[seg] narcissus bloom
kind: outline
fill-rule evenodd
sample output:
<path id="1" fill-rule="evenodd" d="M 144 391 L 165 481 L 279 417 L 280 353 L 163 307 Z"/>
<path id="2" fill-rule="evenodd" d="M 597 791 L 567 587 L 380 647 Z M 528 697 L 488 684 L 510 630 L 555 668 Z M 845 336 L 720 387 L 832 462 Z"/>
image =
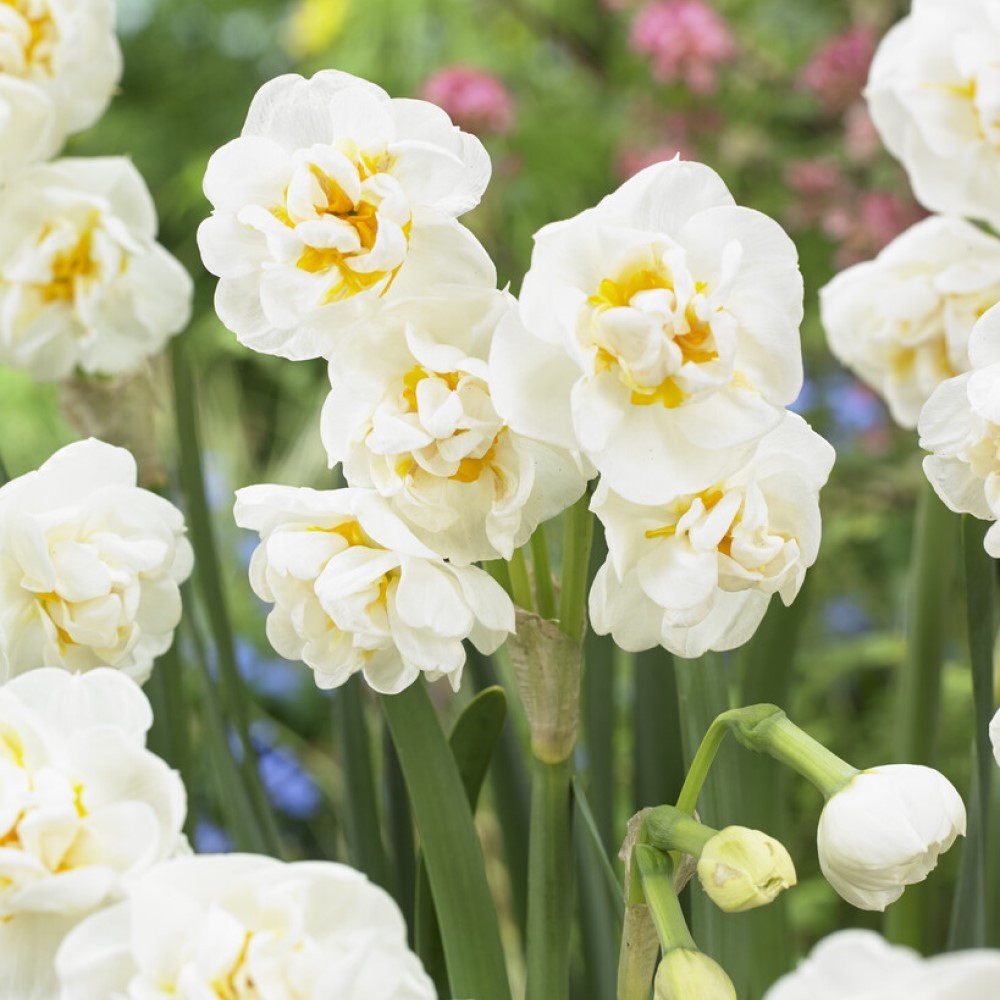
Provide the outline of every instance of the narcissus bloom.
<path id="1" fill-rule="evenodd" d="M 379 313 L 365 326 L 364 337 L 340 350 L 328 368 L 332 388 L 323 410 L 321 429 L 331 466 L 341 461 L 350 486 L 375 487 L 423 543 L 457 564 L 511 556 L 514 548 L 525 543 L 536 526 L 571 505 L 584 491 L 585 477 L 577 461 L 565 450 L 528 439 L 507 427 L 492 402 L 486 357 L 497 324 L 517 309 L 513 298 L 492 288 L 399 302 Z"/>
<path id="2" fill-rule="evenodd" d="M 21 1000 L 48 1000 L 58 994 L 51 981 L 54 949 L 69 928 L 92 910 L 121 896 L 128 881 L 156 863 L 187 849 L 181 833 L 187 802 L 179 776 L 143 747 L 152 719 L 150 705 L 135 682 L 108 668 L 81 675 L 40 668 L 0 686 L 0 954 L 0 995 Z"/>
<path id="3" fill-rule="evenodd" d="M 778 980 L 765 995 L 765 1000 L 957 1000 L 988 1000 L 994 995 L 1000 974 L 1000 950 L 972 949 L 925 958 L 908 948 L 891 945 L 874 931 L 854 929 L 838 931 L 819 942 L 797 969 Z"/>
<path id="4" fill-rule="evenodd" d="M 974 370 L 943 382 L 931 396 L 919 417 L 920 446 L 931 453 L 923 462 L 924 471 L 941 500 L 952 510 L 968 513 L 985 520 L 996 521 L 1000 518 L 1000 306 L 994 306 L 977 323 L 970 338 L 969 351 Z M 1000 527 L 995 523 L 987 533 L 984 543 L 986 551 L 995 558 L 1000 557 Z"/>
<path id="5" fill-rule="evenodd" d="M 929 209 L 1000 223 L 1000 69 L 995 55 L 1000 48 L 1000 8 L 991 0 L 914 0 L 911 14 L 894 26 L 880 43 L 871 67 L 866 94 L 873 121 L 886 145 L 905 167 L 917 199 Z"/>
<path id="6" fill-rule="evenodd" d="M 136 464 L 128 451 L 91 439 L 65 446 L 37 470 L 0 487 L 0 678 L 4 679 L 41 666 L 58 666 L 75 672 L 112 665 L 141 683 L 150 675 L 154 658 L 169 648 L 181 613 L 179 586 L 191 573 L 193 557 L 181 512 L 164 498 L 136 486 Z"/>
<path id="7" fill-rule="evenodd" d="M 27 371 L 38 380 L 60 379 L 78 368 L 90 374 L 118 374 L 138 369 L 144 357 L 160 351 L 169 337 L 181 331 L 190 317 L 192 281 L 180 263 L 155 241 L 157 222 L 154 204 L 140 175 L 127 158 L 110 157 L 61 160 L 27 169 L 0 190 L 0 216 L 5 220 L 0 236 L 0 363 Z"/>
<path id="8" fill-rule="evenodd" d="M 458 688 L 465 659 L 462 641 L 468 638 L 482 653 L 494 652 L 514 629 L 514 608 L 503 589 L 479 567 L 453 567 L 418 540 L 375 491 L 353 488 L 329 491 L 259 484 L 238 491 L 234 517 L 239 525 L 260 532 L 261 542 L 250 562 L 250 583 L 258 597 L 275 605 L 267 620 L 267 636 L 277 652 L 288 659 L 302 660 L 315 671 L 316 683 L 323 688 L 337 687 L 358 671 L 377 692 L 398 693 L 424 673 L 432 680 L 446 675 L 453 688 Z"/>
<path id="9" fill-rule="evenodd" d="M 930 768 L 916 765 L 884 765 L 860 772 L 828 799 L 820 819 L 817 836 L 818 855 L 823 874 L 838 893 L 851 904 L 862 909 L 880 911 L 900 897 L 906 886 L 923 881 L 959 835 L 965 835 L 966 809 L 956 789 L 942 774 Z"/>
<path id="10" fill-rule="evenodd" d="M 13 169 L 48 158 L 59 151 L 67 136 L 91 125 L 105 111 L 121 74 L 122 59 L 114 31 L 114 0 L 8 0 L 0 5 L 0 177 Z"/>
<path id="11" fill-rule="evenodd" d="M 875 260 L 856 265 L 838 275 L 820 291 L 821 315 L 832 353 L 884 398 L 896 422 L 905 427 L 915 428 L 923 404 L 941 382 L 969 369 L 968 344 L 970 333 L 980 316 L 1000 299 L 1000 240 L 958 217 L 936 216 L 917 223 L 885 248 Z"/>
<path id="12" fill-rule="evenodd" d="M 295 360 L 331 354 L 345 328 L 362 317 L 367 319 L 380 300 L 442 284 L 496 285 L 492 263 L 472 235 L 454 220 L 477 204 L 490 178 L 490 159 L 478 139 L 457 129 L 442 109 L 423 101 L 392 99 L 376 85 L 331 69 L 306 80 L 296 75 L 281 76 L 264 85 L 253 99 L 241 136 L 212 155 L 205 178 L 205 191 L 215 210 L 199 229 L 199 244 L 206 267 L 220 278 L 215 304 L 220 317 L 246 346 Z"/>
<path id="13" fill-rule="evenodd" d="M 494 399 L 514 430 L 587 454 L 613 491 L 639 504 L 665 503 L 679 494 L 703 491 L 750 457 L 759 439 L 782 421 L 782 407 L 795 400 L 803 377 L 798 329 L 802 316 L 802 286 L 794 244 L 777 224 L 760 213 L 736 206 L 718 175 L 703 165 L 675 160 L 646 168 L 591 210 L 540 230 L 520 300 L 527 332 L 512 324 L 499 329 L 491 355 Z"/>
<path id="14" fill-rule="evenodd" d="M 327 862 L 282 863 L 270 858 L 251 855 L 218 855 L 180 859 L 156 867 L 135 884 L 126 901 L 92 916 L 69 935 L 56 957 L 62 1000 L 144 1000 L 155 996 L 305 998 L 312 1000 L 435 1000 L 437 993 L 416 956 L 408 949 L 403 916 L 390 896 L 344 865 Z"/>
<path id="15" fill-rule="evenodd" d="M 600 481 L 591 506 L 604 525 L 610 554 L 594 580 L 589 603 L 591 621 L 597 634 L 611 633 L 620 647 L 633 652 L 661 645 L 683 657 L 699 656 L 708 649 L 725 650 L 742 644 L 755 632 L 774 592 L 791 604 L 817 554 L 820 538 L 819 490 L 827 479 L 834 460 L 833 448 L 796 415 L 788 413 L 780 427 L 765 437 L 748 463 L 700 493 L 680 493 L 657 505 L 639 505 L 619 497 Z"/>

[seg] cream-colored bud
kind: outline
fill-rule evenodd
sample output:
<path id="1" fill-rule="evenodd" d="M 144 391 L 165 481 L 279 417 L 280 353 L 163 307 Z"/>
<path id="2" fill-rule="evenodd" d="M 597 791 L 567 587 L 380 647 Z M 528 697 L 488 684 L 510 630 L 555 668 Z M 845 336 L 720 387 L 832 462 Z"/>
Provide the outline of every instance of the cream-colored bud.
<path id="1" fill-rule="evenodd" d="M 699 859 L 697 870 L 703 888 L 716 905 L 726 912 L 740 912 L 768 904 L 783 890 L 796 884 L 797 878 L 793 862 L 784 846 L 773 838 L 759 831 L 739 826 L 729 826 L 720 831 L 707 842 Z"/>
<path id="2" fill-rule="evenodd" d="M 654 1000 L 736 1000 L 736 993 L 732 982 L 724 970 L 708 956 L 696 950 L 684 948 L 677 948 L 666 952 L 657 969 L 654 987 Z"/>

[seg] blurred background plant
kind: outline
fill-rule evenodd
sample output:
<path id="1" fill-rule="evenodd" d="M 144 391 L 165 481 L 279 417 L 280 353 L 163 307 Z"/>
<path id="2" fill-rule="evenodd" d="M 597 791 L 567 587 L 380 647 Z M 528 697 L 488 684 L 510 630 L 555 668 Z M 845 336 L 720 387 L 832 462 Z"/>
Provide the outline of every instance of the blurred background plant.
<path id="1" fill-rule="evenodd" d="M 194 233 L 208 211 L 200 185 L 209 154 L 236 134 L 258 85 L 277 74 L 337 67 L 373 80 L 393 94 L 434 100 L 488 145 L 495 175 L 481 206 L 464 220 L 484 243 L 515 292 L 528 265 L 533 232 L 592 205 L 642 166 L 675 155 L 705 161 L 724 177 L 738 202 L 777 217 L 797 241 L 807 288 L 803 346 L 808 380 L 795 408 L 838 447 L 838 462 L 823 498 L 825 542 L 806 589 L 791 610 L 776 605 L 748 650 L 712 657 L 733 702 L 775 701 L 834 750 L 862 766 L 898 758 L 896 682 L 904 656 L 904 621 L 913 514 L 922 483 L 915 436 L 892 425 L 879 398 L 831 359 L 819 323 L 816 292 L 842 266 L 868 258 L 922 215 L 899 168 L 880 147 L 860 96 L 875 43 L 908 6 L 899 0 L 644 0 L 117 0 L 125 69 L 121 92 L 100 124 L 68 143 L 67 155 L 129 154 L 150 185 L 161 219 L 160 239 L 196 277 L 195 319 L 185 338 L 201 411 L 207 493 L 236 634 L 236 665 L 251 696 L 249 732 L 287 856 L 347 859 L 393 890 L 408 916 L 413 913 L 413 856 L 401 777 L 375 707 L 356 684 L 335 693 L 317 691 L 304 668 L 275 658 L 264 637 L 265 610 L 247 586 L 246 567 L 253 540 L 232 524 L 232 490 L 255 481 L 331 487 L 316 420 L 328 387 L 323 362 L 291 364 L 242 349 L 211 309 L 214 280 L 201 268 Z M 580 916 L 573 996 L 600 1000 L 612 994 L 618 918 L 597 850 L 614 860 L 628 817 L 639 807 L 673 801 L 683 775 L 680 766 L 721 704 L 699 687 L 699 666 L 657 651 L 632 657 L 590 636 L 579 769 L 594 818 L 577 837 Z M 730 973 L 742 997 L 755 998 L 821 935 L 843 926 L 877 926 L 878 916 L 849 909 L 819 875 L 814 845 L 818 797 L 779 781 L 767 761 L 745 760 L 726 747 L 719 772 L 742 778 L 709 782 L 706 820 L 760 826 L 786 843 L 796 859 L 801 885 L 767 910 L 717 919 L 695 899 L 694 936 Z M 514 710 L 477 815 L 517 983 L 527 806 L 515 743 L 525 741 L 523 721 Z M 13 476 L 27 471 L 76 435 L 59 415 L 56 389 L 0 368 L 4 460 Z M 969 696 L 960 587 L 943 586 L 946 665 L 934 762 L 964 790 L 969 783 Z M 196 845 L 207 852 L 239 843 L 222 806 L 226 792 L 212 777 L 219 758 L 199 752 L 207 732 L 195 714 L 186 726 Z M 958 852 L 932 881 L 926 943 L 937 951 L 945 941 Z M 492 664 L 473 660 L 470 680 L 455 698 L 440 684 L 430 690 L 452 720 L 475 689 L 508 669 L 502 655 Z M 359 826 L 358 782 L 366 784 L 386 842 Z M 178 645 L 182 658 L 208 639 L 211 623 L 197 617 Z M 201 679 L 193 671 L 184 681 L 189 703 L 199 698 Z M 360 704 L 368 726 L 356 732 L 345 721 Z"/>

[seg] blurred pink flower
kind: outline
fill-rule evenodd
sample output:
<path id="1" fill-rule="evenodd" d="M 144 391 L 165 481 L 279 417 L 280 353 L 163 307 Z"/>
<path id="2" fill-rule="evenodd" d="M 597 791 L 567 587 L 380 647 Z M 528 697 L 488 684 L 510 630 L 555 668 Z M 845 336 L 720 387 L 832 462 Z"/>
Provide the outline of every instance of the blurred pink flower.
<path id="1" fill-rule="evenodd" d="M 691 160 L 696 158 L 691 149 L 681 141 L 676 143 L 666 143 L 652 147 L 626 147 L 619 151 L 615 161 L 615 173 L 623 182 L 647 167 L 655 163 L 672 159 L 678 154 L 682 160 Z"/>
<path id="2" fill-rule="evenodd" d="M 791 228 L 802 228 L 824 223 L 827 214 L 839 204 L 851 204 L 854 194 L 851 183 L 835 161 L 826 157 L 791 161 L 785 168 L 784 180 L 794 197 L 785 219 Z"/>
<path id="3" fill-rule="evenodd" d="M 822 231 L 840 243 L 834 260 L 840 269 L 872 258 L 895 237 L 926 216 L 926 212 L 909 196 L 886 191 L 867 192 L 856 199 L 830 209 L 822 221 Z"/>
<path id="4" fill-rule="evenodd" d="M 478 134 L 503 134 L 509 132 L 514 125 L 515 111 L 514 100 L 500 79 L 488 72 L 464 65 L 455 65 L 439 70 L 427 79 L 421 89 L 420 96 L 425 100 L 435 103 L 449 114 L 455 124 L 468 131 Z"/>
<path id="5" fill-rule="evenodd" d="M 868 27 L 855 26 L 832 38 L 816 51 L 801 73 L 799 85 L 820 97 L 828 113 L 836 114 L 844 111 L 859 98 L 867 79 L 869 68 L 875 49 L 875 36 Z"/>
<path id="6" fill-rule="evenodd" d="M 873 159 L 881 148 L 881 142 L 864 100 L 858 100 L 849 107 L 844 115 L 845 144 L 848 155 L 855 163 L 868 163 Z"/>
<path id="7" fill-rule="evenodd" d="M 736 47 L 726 23 L 711 7 L 699 0 L 655 0 L 642 9 L 633 23 L 629 42 L 635 52 L 651 57 L 653 77 L 662 82 L 683 81 L 692 92 L 703 95 L 713 91 L 716 84 L 716 66 L 734 56 Z"/>

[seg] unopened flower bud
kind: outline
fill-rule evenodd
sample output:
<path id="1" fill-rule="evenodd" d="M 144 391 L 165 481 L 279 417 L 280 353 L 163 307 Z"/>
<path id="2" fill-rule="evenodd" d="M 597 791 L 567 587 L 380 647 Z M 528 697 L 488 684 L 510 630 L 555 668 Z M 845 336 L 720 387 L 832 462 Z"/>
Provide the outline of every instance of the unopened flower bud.
<path id="1" fill-rule="evenodd" d="M 698 861 L 697 870 L 703 889 L 716 905 L 726 912 L 743 912 L 772 902 L 781 891 L 796 884 L 797 880 L 793 862 L 784 846 L 773 838 L 759 831 L 740 826 L 729 826 L 720 831 L 707 842 Z"/>
<path id="2" fill-rule="evenodd" d="M 732 982 L 724 970 L 708 956 L 694 949 L 676 948 L 666 952 L 657 969 L 654 987 L 654 1000 L 736 1000 L 736 993 Z"/>

